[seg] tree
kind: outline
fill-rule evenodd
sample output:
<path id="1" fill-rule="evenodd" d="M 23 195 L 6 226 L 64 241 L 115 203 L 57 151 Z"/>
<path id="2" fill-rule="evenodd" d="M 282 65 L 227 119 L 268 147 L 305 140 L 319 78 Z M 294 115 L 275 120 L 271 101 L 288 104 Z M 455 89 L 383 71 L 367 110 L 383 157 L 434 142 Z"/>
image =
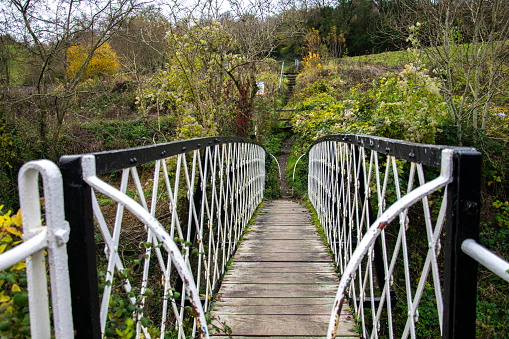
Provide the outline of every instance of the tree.
<path id="1" fill-rule="evenodd" d="M 463 125 L 469 125 L 475 128 L 485 128 L 491 107 L 503 91 L 508 79 L 506 69 L 508 58 L 509 2 L 502 0 L 487 1 L 483 0 L 455 1 L 449 0 L 436 2 L 408 0 L 400 0 L 400 5 L 405 9 L 387 18 L 390 27 L 400 35 L 407 34 L 410 26 L 410 40 L 413 44 L 417 53 L 425 60 L 441 80 L 443 93 L 456 124 L 458 143 L 462 143 Z"/>
<path id="2" fill-rule="evenodd" d="M 97 1 L 59 0 L 55 1 L 47 0 L 10 0 L 2 5 L 8 24 L 7 30 L 10 34 L 23 42 L 23 46 L 26 50 L 37 63 L 36 95 L 26 100 L 35 99 L 38 112 L 38 127 L 40 139 L 45 148 L 49 148 L 50 157 L 55 160 L 57 156 L 55 149 L 63 122 L 70 105 L 70 100 L 78 85 L 85 75 L 89 64 L 97 50 L 101 48 L 115 33 L 117 28 L 134 12 L 141 6 L 134 0 L 113 0 Z M 66 62 L 67 51 L 70 47 L 79 43 L 89 46 L 87 52 L 80 65 L 74 66 L 72 77 L 68 78 L 65 71 L 68 66 Z M 51 114 L 57 125 L 50 131 L 48 124 Z M 58 82 L 62 85 L 57 87 Z M 42 152 L 47 153 L 47 149 Z"/>
<path id="3" fill-rule="evenodd" d="M 170 68 L 181 75 L 182 87 L 187 89 L 188 97 L 194 102 L 195 116 L 206 134 L 213 128 L 207 124 L 211 121 L 216 121 L 221 114 L 218 109 L 230 110 L 234 107 L 233 120 L 236 124 L 236 134 L 240 136 L 249 136 L 254 100 L 257 91 L 256 80 L 257 69 L 276 49 L 285 39 L 299 33 L 303 22 L 297 11 L 291 9 L 286 11 L 268 1 L 248 3 L 247 2 L 229 2 L 231 10 L 225 14 L 214 3 L 208 2 L 185 12 L 185 19 L 179 19 L 184 14 L 176 4 L 173 8 L 173 25 L 168 35 L 169 45 Z M 193 15 L 199 10 L 199 16 Z"/>
<path id="4" fill-rule="evenodd" d="M 343 49 L 345 48 L 346 40 L 342 31 L 338 33 L 336 27 L 337 26 L 333 26 L 328 34 L 326 39 L 328 50 L 330 57 L 334 58 L 338 58 L 342 57 L 343 53 Z"/>
<path id="5" fill-rule="evenodd" d="M 166 35 L 170 28 L 168 20 L 157 7 L 149 6 L 137 14 L 130 17 L 118 28 L 117 33 L 109 42 L 118 55 L 121 60 L 124 71 L 138 75 L 152 73 L 163 66 L 166 59 L 166 54 L 167 44 Z"/>

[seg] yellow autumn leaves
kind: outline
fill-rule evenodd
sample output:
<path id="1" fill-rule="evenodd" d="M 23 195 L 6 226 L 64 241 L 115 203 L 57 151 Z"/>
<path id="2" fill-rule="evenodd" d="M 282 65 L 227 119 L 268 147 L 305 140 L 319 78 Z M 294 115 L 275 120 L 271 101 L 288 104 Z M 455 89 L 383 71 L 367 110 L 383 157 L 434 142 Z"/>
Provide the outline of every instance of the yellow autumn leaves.
<path id="1" fill-rule="evenodd" d="M 0 205 L 0 254 L 1 254 L 22 242 L 22 228 L 21 209 L 14 216 L 10 210 L 6 214 L 2 213 L 3 205 Z M 26 266 L 24 261 L 13 266 L 10 270 L 20 270 L 25 269 Z"/>
<path id="2" fill-rule="evenodd" d="M 118 62 L 116 52 L 110 47 L 109 43 L 105 43 L 95 50 L 86 68 L 81 75 L 83 65 L 84 65 L 90 53 L 89 47 L 80 44 L 70 47 L 67 52 L 67 76 L 71 79 L 76 76 L 80 76 L 81 80 L 86 80 L 86 79 L 98 76 L 111 76 L 116 73 L 120 66 Z"/>

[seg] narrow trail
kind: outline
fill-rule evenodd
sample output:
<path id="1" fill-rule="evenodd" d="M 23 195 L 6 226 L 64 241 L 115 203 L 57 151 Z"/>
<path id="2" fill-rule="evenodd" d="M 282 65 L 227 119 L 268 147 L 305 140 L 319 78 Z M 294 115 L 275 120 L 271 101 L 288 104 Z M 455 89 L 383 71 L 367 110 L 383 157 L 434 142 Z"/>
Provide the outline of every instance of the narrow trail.
<path id="1" fill-rule="evenodd" d="M 286 181 L 286 171 L 288 160 L 290 156 L 291 149 L 293 142 L 292 138 L 290 137 L 285 139 L 282 144 L 281 153 L 278 157 L 278 161 L 280 166 L 281 172 L 280 185 L 282 193 L 282 199 L 288 199 L 292 197 L 292 189 L 288 185 Z"/>

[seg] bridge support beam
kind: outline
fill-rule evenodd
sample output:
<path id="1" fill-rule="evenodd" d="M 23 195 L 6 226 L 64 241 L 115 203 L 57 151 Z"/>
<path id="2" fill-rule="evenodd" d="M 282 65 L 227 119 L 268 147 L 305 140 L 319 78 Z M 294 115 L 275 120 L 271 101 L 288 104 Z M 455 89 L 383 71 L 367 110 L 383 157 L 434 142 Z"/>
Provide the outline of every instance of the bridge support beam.
<path id="1" fill-rule="evenodd" d="M 94 235 L 91 188 L 83 179 L 82 175 L 81 156 L 65 156 L 60 159 L 60 167 L 64 184 L 64 198 L 65 216 L 70 225 L 71 231 L 67 247 L 73 319 L 75 334 L 74 339 L 101 339 L 101 333 L 99 316 L 100 312 L 98 293 L 98 286 L 96 256 L 96 247 Z"/>
<path id="2" fill-rule="evenodd" d="M 481 155 L 477 150 L 455 152 L 454 161 L 454 181 L 449 186 L 449 190 L 445 253 L 444 309 L 444 325 L 442 338 L 475 338 L 476 328 L 476 307 L 477 277 L 478 263 L 461 250 L 461 244 L 468 238 L 478 240 L 479 234 L 480 199 Z"/>

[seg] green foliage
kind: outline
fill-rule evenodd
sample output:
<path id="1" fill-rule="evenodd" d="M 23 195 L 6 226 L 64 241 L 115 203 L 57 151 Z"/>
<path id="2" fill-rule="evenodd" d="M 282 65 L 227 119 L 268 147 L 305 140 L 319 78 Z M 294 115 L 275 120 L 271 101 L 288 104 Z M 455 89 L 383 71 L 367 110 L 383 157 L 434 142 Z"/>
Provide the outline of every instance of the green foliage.
<path id="1" fill-rule="evenodd" d="M 502 228 L 508 229 L 509 231 L 509 201 L 502 202 L 498 200 L 496 200 L 493 204 L 493 205 L 496 209 L 495 213 L 495 217 L 497 221 L 499 226 Z"/>
<path id="2" fill-rule="evenodd" d="M 369 53 L 375 50 L 386 50 L 394 47 L 390 42 L 384 41 L 375 41 L 381 39 L 376 35 L 371 32 L 384 20 L 379 14 L 379 9 L 386 4 L 379 4 L 375 9 L 375 5 L 372 1 L 366 0 L 359 0 L 354 7 L 345 2 L 338 2 L 336 6 L 324 6 L 319 9 L 318 17 L 316 21 L 311 21 L 312 26 L 316 28 L 320 31 L 320 35 L 324 40 L 335 26 L 338 31 L 344 32 L 346 46 L 350 55 L 361 55 Z"/>
<path id="3" fill-rule="evenodd" d="M 106 150 L 121 149 L 149 145 L 154 143 L 167 142 L 175 133 L 176 123 L 173 117 L 163 117 L 159 121 L 142 119 L 128 121 L 116 120 L 106 120 L 95 122 L 85 123 L 79 126 L 75 126 L 71 133 L 62 135 L 60 142 L 60 149 L 63 154 L 73 154 Z"/>
<path id="4" fill-rule="evenodd" d="M 373 84 L 369 90 L 363 92 L 361 88 L 353 88 L 346 100 L 338 101 L 331 93 L 331 89 L 325 83 L 321 86 L 325 91 L 305 99 L 297 109 L 297 113 L 293 121 L 295 130 L 306 147 L 313 141 L 322 136 L 334 133 L 355 133 L 368 134 L 425 143 L 433 143 L 437 135 L 440 131 L 439 127 L 446 122 L 448 118 L 447 107 L 441 96 L 438 83 L 423 70 L 418 69 L 412 65 L 407 65 L 404 70 L 397 74 L 388 73 Z"/>
<path id="5" fill-rule="evenodd" d="M 267 129 L 274 118 L 272 112 L 275 97 L 278 91 L 278 79 L 277 63 L 272 59 L 254 60 L 248 56 L 238 54 L 239 44 L 233 33 L 225 29 L 218 23 L 212 23 L 206 27 L 194 22 L 191 28 L 181 28 L 168 35 L 170 41 L 169 52 L 169 61 L 161 72 L 153 76 L 138 95 L 137 103 L 143 114 L 164 113 L 177 118 L 177 138 L 185 138 L 223 134 L 228 135 L 233 134 L 246 137 Z M 265 81 L 265 95 L 257 95 L 257 81 Z"/>
<path id="6" fill-rule="evenodd" d="M 440 337 L 440 333 L 439 318 L 435 296 L 435 292 L 433 287 L 430 283 L 426 282 L 425 287 L 423 291 L 418 308 L 419 315 L 417 324 L 416 325 L 416 336 L 420 338 L 435 338 Z"/>
<path id="7" fill-rule="evenodd" d="M 142 300 L 147 297 L 151 296 L 155 293 L 148 287 L 142 294 L 138 286 L 134 286 L 129 293 L 125 293 L 122 285 L 129 279 L 132 283 L 133 277 L 131 273 L 131 269 L 126 269 L 119 273 L 116 278 L 121 282 L 120 286 L 114 287 L 110 299 L 105 331 L 105 336 L 113 338 L 133 338 L 136 333 L 136 322 L 138 319 L 152 337 L 156 337 L 160 332 L 151 319 L 141 315 L 144 310 Z M 105 272 L 101 271 L 98 275 L 101 280 L 99 287 L 100 294 L 102 294 L 106 286 L 112 286 L 112 280 L 104 280 Z M 172 299 L 177 297 L 173 289 Z"/>
<path id="8" fill-rule="evenodd" d="M 279 183 L 279 171 L 278 166 L 276 162 L 271 155 L 267 153 L 265 161 L 266 161 L 265 168 L 265 182 L 264 199 L 270 200 L 275 199 L 281 197 L 281 191 Z"/>
<path id="9" fill-rule="evenodd" d="M 0 119 L 0 157 L 2 160 L 0 163 L 0 192 L 4 202 L 11 206 L 17 206 L 17 192 L 12 192 L 13 190 L 11 183 L 16 180 L 16 162 L 17 155 L 12 136 L 6 125 Z"/>
<path id="10" fill-rule="evenodd" d="M 291 185 L 294 191 L 294 195 L 302 199 L 306 199 L 307 195 L 308 183 L 308 155 L 304 153 L 300 153 L 298 150 L 298 145 L 294 144 L 292 148 L 291 155 L 288 161 L 287 165 L 286 174 L 287 182 L 291 183 Z M 293 178 L 293 173 L 295 167 L 295 178 Z M 299 157 L 304 154 L 301 158 Z"/>
<path id="11" fill-rule="evenodd" d="M 281 190 L 279 180 L 279 169 L 275 160 L 270 154 L 276 157 L 280 155 L 283 141 L 287 139 L 291 134 L 291 132 L 283 129 L 280 122 L 280 125 L 274 125 L 269 129 L 266 132 L 262 137 L 262 141 L 268 153 L 266 159 L 266 174 L 264 198 L 269 200 L 276 199 L 281 197 Z M 281 169 L 281 175 L 284 176 L 284 169 Z"/>
<path id="12" fill-rule="evenodd" d="M 272 153 L 275 156 L 279 156 L 281 153 L 282 144 L 284 140 L 291 136 L 291 132 L 283 129 L 280 125 L 273 125 L 269 130 L 263 137 L 263 144 L 268 152 Z"/>
<path id="13" fill-rule="evenodd" d="M 294 120 L 295 141 L 288 167 L 292 167 L 300 155 L 307 151 L 310 144 L 321 136 L 333 133 L 364 133 L 419 142 L 459 145 L 453 117 L 442 95 L 442 87 L 436 79 L 430 77 L 425 69 L 409 65 L 398 73 L 388 73 L 374 81 L 368 86 L 361 84 L 346 92 L 341 82 L 351 80 L 347 77 L 349 67 L 353 67 L 352 58 L 332 71 L 331 75 L 323 76 L 318 67 L 308 69 L 300 75 L 294 102 L 299 102 Z M 509 118 L 506 107 L 491 107 L 485 130 L 475 129 L 465 121 L 462 125 L 464 146 L 472 146 L 483 152 L 482 182 L 484 195 L 488 197 L 483 207 L 480 240 L 489 249 L 505 257 L 509 243 L 509 206 L 507 202 L 507 185 L 509 169 L 509 161 L 506 142 L 509 131 Z M 482 267 L 478 288 L 478 338 L 506 337 L 508 316 L 507 287 L 505 283 Z M 441 335 L 430 330 L 439 327 L 433 290 L 427 282 L 419 308 L 419 320 L 417 324 L 418 337 L 433 338 Z M 416 220 L 412 227 L 407 230 L 411 248 L 426 248 L 424 228 L 417 227 L 420 221 Z M 418 251 L 413 251 L 410 260 L 411 277 L 415 275 L 412 271 L 422 267 L 425 257 Z M 403 327 L 407 316 L 407 310 L 399 307 L 405 303 L 399 303 L 397 313 L 402 315 L 394 321 L 398 332 Z M 353 62 L 380 62 L 380 58 L 374 57 L 359 58 Z M 398 63 L 401 56 L 411 56 L 418 61 L 413 53 L 402 52 L 390 62 Z M 305 182 L 294 185 L 294 189 L 305 194 L 307 186 Z M 306 177 L 306 165 L 298 163 L 298 171 L 302 166 L 303 175 L 296 175 L 297 180 Z M 433 197 L 429 197 L 432 216 L 437 214 Z M 389 190 L 386 197 L 389 203 L 395 199 L 395 193 Z M 408 163 L 398 162 L 398 169 L 404 172 Z M 395 282 L 402 276 L 403 272 L 395 272 Z M 417 282 L 411 281 L 414 294 Z M 431 178 L 435 174 L 425 175 Z M 373 66 L 364 65 L 365 69 Z M 307 157 L 303 157 L 301 162 L 305 161 Z"/>
<path id="14" fill-rule="evenodd" d="M 232 54 L 225 58 L 216 51 L 230 51 L 234 47 L 234 43 L 217 24 L 205 27 L 196 27 L 191 30 L 168 35 L 171 42 L 169 53 L 170 60 L 166 65 L 164 70 L 152 77 L 150 81 L 138 97 L 138 104 L 142 113 L 167 111 L 179 121 L 178 130 L 179 138 L 185 138 L 212 135 L 218 134 L 221 126 L 230 123 L 235 112 L 236 100 L 232 95 L 234 84 L 229 78 L 226 67 L 231 63 L 235 64 L 242 57 Z"/>
<path id="15" fill-rule="evenodd" d="M 509 309 L 501 307 L 494 302 L 490 302 L 482 300 L 478 300 L 477 305 L 477 329 L 476 338 L 506 338 L 509 334 Z"/>

